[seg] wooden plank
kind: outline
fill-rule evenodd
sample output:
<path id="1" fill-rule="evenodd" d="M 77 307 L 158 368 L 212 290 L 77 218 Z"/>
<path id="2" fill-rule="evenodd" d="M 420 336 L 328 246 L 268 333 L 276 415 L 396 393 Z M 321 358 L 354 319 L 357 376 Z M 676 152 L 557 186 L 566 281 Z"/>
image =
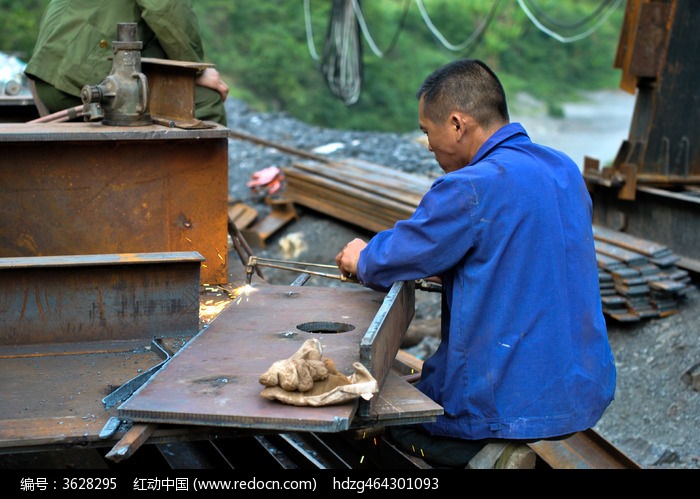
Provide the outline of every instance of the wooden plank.
<path id="1" fill-rule="evenodd" d="M 258 216 L 258 211 L 254 208 L 242 202 L 229 201 L 228 210 L 228 217 L 230 221 L 234 223 L 237 228 L 243 230 L 252 224 Z"/>
<path id="2" fill-rule="evenodd" d="M 411 173 L 395 168 L 377 164 L 357 158 L 344 158 L 340 163 L 342 168 L 355 168 L 360 172 L 365 172 L 376 173 L 379 178 L 384 180 L 380 183 L 386 185 L 387 183 L 404 189 L 408 189 L 421 195 L 428 191 L 432 184 L 436 180 L 436 175 L 428 175 Z M 435 163 L 437 170 L 441 176 L 443 173 Z"/>
<path id="3" fill-rule="evenodd" d="M 402 349 L 397 352 L 394 364 L 396 369 L 401 373 L 405 375 L 412 375 L 416 373 L 420 373 L 422 371 L 423 361 L 415 356 Z"/>
<path id="4" fill-rule="evenodd" d="M 378 165 L 346 162 L 342 162 L 330 164 L 310 163 L 293 163 L 293 168 L 304 171 L 309 175 L 325 177 L 339 183 L 339 185 L 348 185 L 400 202 L 415 206 L 419 203 L 422 197 L 429 189 L 432 182 L 426 178 L 406 174 L 396 175 L 397 170 Z M 362 169 L 357 167 L 363 165 Z"/>
<path id="5" fill-rule="evenodd" d="M 266 240 L 284 226 L 293 220 L 299 218 L 292 203 L 287 200 L 267 203 L 271 206 L 270 212 L 262 219 L 256 221 L 253 225 L 246 228 L 241 228 L 240 232 L 244 239 L 249 242 L 254 246 L 261 247 L 266 247 Z"/>
<path id="6" fill-rule="evenodd" d="M 119 462 L 132 456 L 148 439 L 155 431 L 157 425 L 149 424 L 135 424 L 104 457 L 114 462 Z"/>
<path id="7" fill-rule="evenodd" d="M 329 191 L 349 197 L 368 204 L 372 208 L 388 209 L 392 209 L 399 213 L 409 213 L 409 216 L 415 209 L 416 205 L 399 200 L 388 198 L 382 193 L 375 193 L 359 187 L 319 176 L 307 175 L 302 172 L 290 170 L 285 170 L 288 183 L 288 190 L 291 183 L 298 185 L 305 185 L 307 189 L 313 190 L 317 192 Z"/>
<path id="8" fill-rule="evenodd" d="M 373 231 L 378 231 L 392 227 L 397 220 L 408 219 L 416 208 L 383 198 L 350 186 L 340 188 L 336 182 L 318 177 L 299 177 L 294 172 L 285 173 L 287 177 L 287 185 L 285 196 L 296 203 L 310 208 L 333 217 Z"/>
<path id="9" fill-rule="evenodd" d="M 329 216 L 355 225 L 370 231 L 376 232 L 393 227 L 397 220 L 407 219 L 411 214 L 407 213 L 392 216 L 382 212 L 381 206 L 374 206 L 374 212 L 370 204 L 367 208 L 367 215 L 361 204 L 354 200 L 345 198 L 341 195 L 334 196 L 324 191 L 322 194 L 318 195 L 297 191 L 291 189 L 287 191 L 290 198 L 296 203 L 307 207 Z"/>
<path id="10" fill-rule="evenodd" d="M 409 218 L 415 210 L 424 194 L 428 191 L 434 180 L 426 177 L 411 174 L 383 166 L 355 159 L 336 162 L 298 162 L 289 167 L 283 169 L 287 182 L 285 195 L 295 202 L 339 219 L 376 232 L 392 227 L 396 221 Z"/>

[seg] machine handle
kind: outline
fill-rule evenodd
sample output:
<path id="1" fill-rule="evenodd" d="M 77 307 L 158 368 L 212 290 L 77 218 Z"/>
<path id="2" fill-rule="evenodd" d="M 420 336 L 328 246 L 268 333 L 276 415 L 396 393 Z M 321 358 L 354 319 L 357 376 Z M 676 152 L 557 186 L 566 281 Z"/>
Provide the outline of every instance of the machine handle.
<path id="1" fill-rule="evenodd" d="M 147 90 L 148 92 L 147 80 L 145 74 L 141 72 L 136 72 L 131 75 L 138 79 L 141 100 L 139 109 L 137 109 L 137 112 L 141 113 L 145 112 L 148 106 L 148 99 Z"/>

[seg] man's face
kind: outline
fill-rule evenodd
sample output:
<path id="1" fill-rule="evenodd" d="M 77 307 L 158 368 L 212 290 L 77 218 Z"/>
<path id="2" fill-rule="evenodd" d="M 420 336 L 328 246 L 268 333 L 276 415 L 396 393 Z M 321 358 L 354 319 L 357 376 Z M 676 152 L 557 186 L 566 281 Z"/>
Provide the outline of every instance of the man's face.
<path id="1" fill-rule="evenodd" d="M 426 134 L 428 141 L 428 148 L 434 155 L 441 168 L 447 173 L 461 168 L 470 162 L 463 157 L 462 148 L 458 142 L 463 139 L 463 134 L 460 128 L 460 124 L 456 122 L 454 116 L 450 115 L 444 122 L 437 123 L 425 117 L 424 100 L 421 96 L 419 103 L 419 125 L 421 130 Z"/>

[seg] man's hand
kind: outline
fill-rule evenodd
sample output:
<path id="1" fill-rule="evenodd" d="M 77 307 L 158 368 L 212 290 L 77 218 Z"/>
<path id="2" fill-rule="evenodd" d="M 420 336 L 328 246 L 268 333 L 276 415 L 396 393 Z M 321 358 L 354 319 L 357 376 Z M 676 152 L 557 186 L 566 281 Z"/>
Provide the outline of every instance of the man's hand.
<path id="1" fill-rule="evenodd" d="M 367 246 L 366 242 L 358 238 L 355 238 L 346 245 L 336 256 L 336 263 L 342 275 L 347 276 L 357 276 L 357 265 L 361 251 Z"/>
<path id="2" fill-rule="evenodd" d="M 210 88 L 217 91 L 225 101 L 229 92 L 229 87 L 223 80 L 217 69 L 208 66 L 196 80 L 196 84 L 200 86 Z"/>

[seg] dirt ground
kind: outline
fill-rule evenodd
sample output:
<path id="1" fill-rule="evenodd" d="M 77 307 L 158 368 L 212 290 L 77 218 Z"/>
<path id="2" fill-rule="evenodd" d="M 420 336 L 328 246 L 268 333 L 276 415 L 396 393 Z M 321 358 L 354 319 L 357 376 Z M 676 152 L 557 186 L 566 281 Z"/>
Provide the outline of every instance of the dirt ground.
<path id="1" fill-rule="evenodd" d="M 700 298 L 695 281 L 676 315 L 631 324 L 609 323 L 608 333 L 615 357 L 618 374 L 616 398 L 596 427 L 599 432 L 630 457 L 646 468 L 700 468 L 700 382 L 698 368 L 700 364 Z"/>

